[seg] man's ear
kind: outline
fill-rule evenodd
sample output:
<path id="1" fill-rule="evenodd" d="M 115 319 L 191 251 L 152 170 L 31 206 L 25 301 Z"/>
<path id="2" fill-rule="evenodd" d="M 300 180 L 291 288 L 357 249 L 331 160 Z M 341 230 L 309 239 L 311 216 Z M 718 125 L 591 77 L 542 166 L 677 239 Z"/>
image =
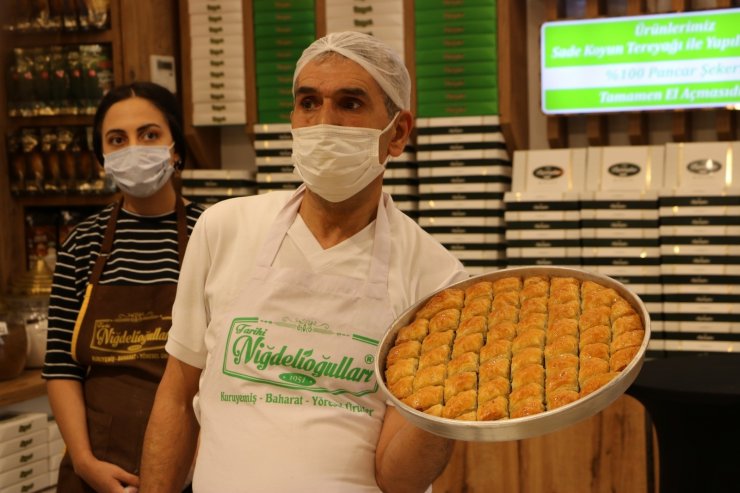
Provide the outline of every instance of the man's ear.
<path id="1" fill-rule="evenodd" d="M 401 110 L 396 118 L 394 129 L 388 148 L 388 151 L 391 156 L 396 157 L 402 154 L 408 141 L 413 129 L 413 117 L 410 111 L 406 110 Z"/>

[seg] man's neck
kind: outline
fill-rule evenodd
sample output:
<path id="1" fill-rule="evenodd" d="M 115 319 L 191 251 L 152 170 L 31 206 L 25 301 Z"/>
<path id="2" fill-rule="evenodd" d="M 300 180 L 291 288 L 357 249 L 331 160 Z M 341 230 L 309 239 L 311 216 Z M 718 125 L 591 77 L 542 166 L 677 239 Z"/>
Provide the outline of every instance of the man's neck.
<path id="1" fill-rule="evenodd" d="M 382 190 L 381 181 L 379 186 L 369 186 L 358 194 L 341 203 L 331 203 L 308 190 L 307 189 L 299 209 L 299 213 L 307 226 L 324 250 L 328 249 L 355 235 L 366 227 L 375 219 Z"/>

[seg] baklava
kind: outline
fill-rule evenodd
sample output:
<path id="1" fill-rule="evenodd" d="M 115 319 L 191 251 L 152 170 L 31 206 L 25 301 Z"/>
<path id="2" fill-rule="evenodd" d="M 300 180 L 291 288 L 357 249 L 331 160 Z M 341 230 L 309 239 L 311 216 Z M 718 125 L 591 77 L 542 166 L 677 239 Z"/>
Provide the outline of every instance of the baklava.
<path id="1" fill-rule="evenodd" d="M 391 393 L 412 408 L 436 416 L 457 420 L 484 421 L 524 417 L 564 406 L 599 389 L 619 375 L 629 364 L 638 352 L 645 335 L 642 319 L 632 306 L 612 288 L 570 277 L 553 277 L 533 275 L 478 282 L 464 289 L 450 288 L 435 294 L 418 310 L 412 322 L 398 330 L 395 341 L 386 358 L 385 379 Z"/>

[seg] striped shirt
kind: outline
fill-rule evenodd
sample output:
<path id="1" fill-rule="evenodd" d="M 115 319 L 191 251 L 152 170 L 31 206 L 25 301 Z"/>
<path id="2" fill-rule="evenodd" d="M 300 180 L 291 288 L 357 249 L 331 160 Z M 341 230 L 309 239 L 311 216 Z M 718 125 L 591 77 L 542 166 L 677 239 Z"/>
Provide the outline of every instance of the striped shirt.
<path id="1" fill-rule="evenodd" d="M 72 359 L 71 344 L 75 322 L 83 300 L 88 282 L 103 241 L 105 229 L 114 205 L 110 204 L 98 213 L 87 218 L 78 224 L 66 239 L 58 253 L 50 298 L 46 357 L 41 377 L 48 379 L 57 378 L 83 380 L 88 370 Z M 161 216 L 140 216 L 121 209 L 118 216 L 112 251 L 101 276 L 100 284 L 117 285 L 136 285 L 176 283 L 179 275 L 179 260 L 176 213 L 172 212 Z M 199 204 L 189 203 L 186 207 L 188 237 L 203 209 Z"/>

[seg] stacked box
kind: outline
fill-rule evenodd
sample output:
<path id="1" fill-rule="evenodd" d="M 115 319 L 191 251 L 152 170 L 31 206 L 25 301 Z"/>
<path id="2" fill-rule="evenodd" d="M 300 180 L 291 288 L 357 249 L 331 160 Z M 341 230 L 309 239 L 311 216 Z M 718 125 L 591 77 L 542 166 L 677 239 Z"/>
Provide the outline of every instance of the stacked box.
<path id="1" fill-rule="evenodd" d="M 504 193 L 511 188 L 511 163 L 500 128 L 498 116 L 480 116 L 474 117 L 439 118 L 417 118 L 417 153 L 419 184 L 419 224 L 460 259 L 470 274 L 475 275 L 499 269 L 504 266 L 504 236 L 503 203 Z"/>
<path id="2" fill-rule="evenodd" d="M 497 5 L 495 0 L 460 0 L 453 3 L 443 0 L 415 1 L 415 58 L 417 92 L 417 115 L 422 118 L 439 117 L 493 115 L 498 115 Z"/>
<path id="3" fill-rule="evenodd" d="M 327 33 L 347 31 L 355 31 L 372 35 L 380 39 L 392 48 L 403 58 L 405 49 L 404 26 L 404 18 L 403 14 L 404 4 L 403 0 L 326 0 L 326 15 Z"/>
<path id="4" fill-rule="evenodd" d="M 59 468 L 66 449 L 66 447 L 57 424 L 55 420 L 50 420 L 47 429 L 49 456 L 48 455 L 49 467 L 49 485 L 56 485 L 57 483 L 59 472 Z"/>
<path id="5" fill-rule="evenodd" d="M 610 147 L 589 147 L 587 153 L 586 191 L 581 196 L 581 250 L 582 264 L 585 269 L 607 275 L 621 282 L 641 298 L 650 314 L 652 335 L 648 351 L 654 356 L 659 356 L 663 350 L 662 327 L 662 286 L 661 282 L 658 193 L 663 184 L 664 146 L 614 146 Z"/>
<path id="6" fill-rule="evenodd" d="M 515 151 L 512 190 L 505 194 L 506 254 L 508 266 L 551 265 L 577 267 L 581 265 L 580 236 L 580 211 L 579 194 L 584 190 L 586 155 L 586 148 L 573 149 Z"/>
<path id="7" fill-rule="evenodd" d="M 740 156 L 740 142 L 718 142 L 714 143 L 666 144 L 666 190 L 660 197 L 661 238 L 665 350 L 668 355 L 683 351 L 702 352 L 732 352 L 740 350 L 740 231 L 740 184 L 733 177 L 733 160 Z"/>
<path id="8" fill-rule="evenodd" d="M 222 200 L 235 197 L 252 195 L 256 194 L 256 182 L 251 172 L 247 170 L 217 169 L 189 169 L 182 172 L 182 195 L 186 198 L 202 205 L 208 207 Z"/>
<path id="9" fill-rule="evenodd" d="M 245 63 L 242 6 L 241 0 L 188 0 L 191 41 L 191 62 L 193 121 L 194 126 L 244 124 L 246 120 Z"/>
<path id="10" fill-rule="evenodd" d="M 288 122 L 281 124 L 258 124 L 254 125 L 257 175 L 257 192 L 261 194 L 274 190 L 294 190 L 303 182 L 295 172 L 292 160 L 292 141 L 291 126 Z"/>
<path id="11" fill-rule="evenodd" d="M 253 3 L 254 26 L 255 64 L 258 107 L 258 122 L 267 124 L 289 122 L 293 105 L 292 82 L 295 64 L 302 52 L 315 38 L 315 13 L 314 0 L 258 0 Z"/>
<path id="12" fill-rule="evenodd" d="M 386 165 L 386 169 L 383 179 L 383 190 L 391 195 L 397 208 L 405 213 L 415 220 L 418 220 L 418 207 L 419 193 L 416 157 L 416 152 L 413 146 L 408 145 L 400 156 L 391 158 Z"/>
<path id="13" fill-rule="evenodd" d="M 50 485 L 48 433 L 47 426 L 47 415 L 43 413 L 25 413 L 7 415 L 0 417 L 0 491 L 17 493 L 31 491 L 38 491 L 46 488 Z"/>

